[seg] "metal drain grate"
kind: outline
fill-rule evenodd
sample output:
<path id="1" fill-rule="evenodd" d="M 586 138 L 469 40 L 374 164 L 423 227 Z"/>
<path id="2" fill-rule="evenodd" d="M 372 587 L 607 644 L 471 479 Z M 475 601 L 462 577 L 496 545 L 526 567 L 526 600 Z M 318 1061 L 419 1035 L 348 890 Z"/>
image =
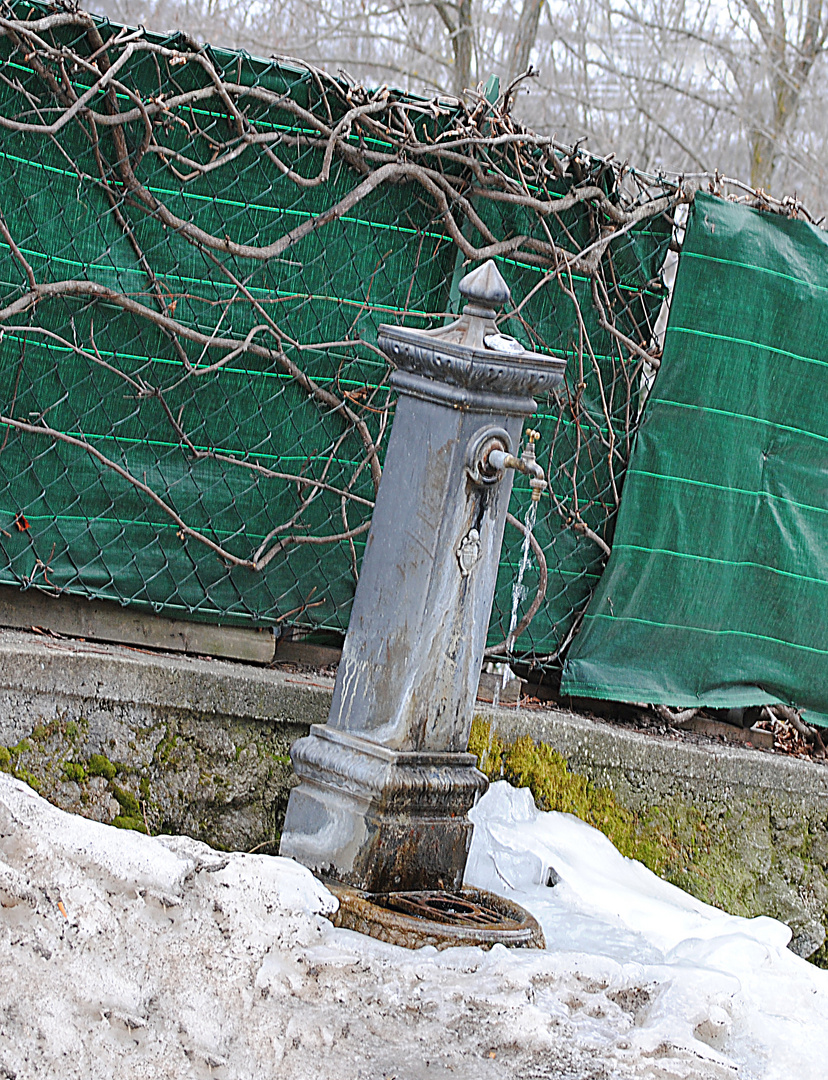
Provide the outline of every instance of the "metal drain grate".
<path id="1" fill-rule="evenodd" d="M 372 902 L 384 908 L 429 921 L 451 925 L 482 928 L 519 929 L 521 924 L 490 907 L 477 903 L 457 893 L 433 890 L 381 894 L 371 897 Z"/>

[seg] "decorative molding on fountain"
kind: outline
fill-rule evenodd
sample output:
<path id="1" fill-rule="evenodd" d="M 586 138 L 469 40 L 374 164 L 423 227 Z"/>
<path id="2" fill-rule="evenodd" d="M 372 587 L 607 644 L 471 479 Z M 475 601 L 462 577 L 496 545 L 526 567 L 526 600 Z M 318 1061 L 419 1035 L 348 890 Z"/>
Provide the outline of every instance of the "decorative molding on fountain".
<path id="1" fill-rule="evenodd" d="M 534 393 L 545 393 L 560 384 L 566 360 L 528 351 L 514 337 L 501 333 L 495 321 L 496 310 L 510 299 L 510 291 L 494 262 L 490 260 L 461 280 L 459 290 L 469 301 L 460 317 L 446 326 L 427 331 L 385 324 L 379 325 L 378 345 L 399 370 L 452 386 L 496 393 L 501 396 L 518 396 L 527 401 Z M 394 375 L 391 382 L 404 392 L 408 384 Z M 537 408 L 533 402 L 525 411 L 528 415 Z"/>
<path id="2" fill-rule="evenodd" d="M 323 877 L 331 877 L 368 892 L 401 891 L 423 888 L 459 889 L 473 830 L 465 815 L 489 785 L 473 754 L 396 751 L 324 725 L 314 725 L 309 736 L 295 743 L 290 755 L 302 783 L 291 795 L 292 813 L 314 821 L 316 842 L 311 844 L 305 831 L 300 841 L 286 826 L 280 854 L 294 856 Z"/>

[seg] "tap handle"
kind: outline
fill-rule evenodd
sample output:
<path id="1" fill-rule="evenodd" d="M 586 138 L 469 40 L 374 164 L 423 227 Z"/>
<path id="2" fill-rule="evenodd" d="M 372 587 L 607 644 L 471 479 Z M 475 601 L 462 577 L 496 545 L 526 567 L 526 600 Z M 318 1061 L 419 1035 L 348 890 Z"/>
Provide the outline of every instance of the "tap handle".
<path id="1" fill-rule="evenodd" d="M 536 460 L 535 443 L 540 437 L 540 432 L 530 428 L 525 431 L 527 441 L 521 456 L 525 462 L 533 462 Z"/>

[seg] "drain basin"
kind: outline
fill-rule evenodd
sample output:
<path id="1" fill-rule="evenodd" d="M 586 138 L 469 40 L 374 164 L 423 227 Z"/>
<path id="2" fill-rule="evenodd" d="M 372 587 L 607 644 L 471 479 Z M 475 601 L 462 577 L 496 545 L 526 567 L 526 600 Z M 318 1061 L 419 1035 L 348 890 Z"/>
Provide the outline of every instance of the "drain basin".
<path id="1" fill-rule="evenodd" d="M 522 907 L 500 896 L 480 889 L 465 888 L 457 892 L 429 890 L 372 894 L 335 882 L 325 881 L 325 885 L 339 900 L 339 909 L 329 917 L 335 925 L 408 948 L 432 945 L 439 949 L 455 946 L 477 945 L 488 948 L 497 943 L 510 947 L 545 948 L 542 932 L 536 920 Z"/>

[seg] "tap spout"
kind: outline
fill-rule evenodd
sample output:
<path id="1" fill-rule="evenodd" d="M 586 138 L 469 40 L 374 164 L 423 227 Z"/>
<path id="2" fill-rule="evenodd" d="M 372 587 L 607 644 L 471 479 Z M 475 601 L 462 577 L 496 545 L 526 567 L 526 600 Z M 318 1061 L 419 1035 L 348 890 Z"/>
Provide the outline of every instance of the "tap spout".
<path id="1" fill-rule="evenodd" d="M 543 468 L 536 461 L 533 444 L 530 442 L 529 446 L 525 449 L 520 458 L 497 448 L 490 450 L 487 456 L 486 463 L 488 469 L 497 472 L 510 468 L 530 477 L 530 486 L 532 490 L 532 501 L 538 501 L 547 485 Z"/>
<path id="2" fill-rule="evenodd" d="M 543 469 L 536 463 L 525 462 L 511 454 L 498 449 L 494 449 L 489 453 L 487 461 L 489 468 L 499 472 L 510 468 L 538 479 L 544 479 Z"/>

